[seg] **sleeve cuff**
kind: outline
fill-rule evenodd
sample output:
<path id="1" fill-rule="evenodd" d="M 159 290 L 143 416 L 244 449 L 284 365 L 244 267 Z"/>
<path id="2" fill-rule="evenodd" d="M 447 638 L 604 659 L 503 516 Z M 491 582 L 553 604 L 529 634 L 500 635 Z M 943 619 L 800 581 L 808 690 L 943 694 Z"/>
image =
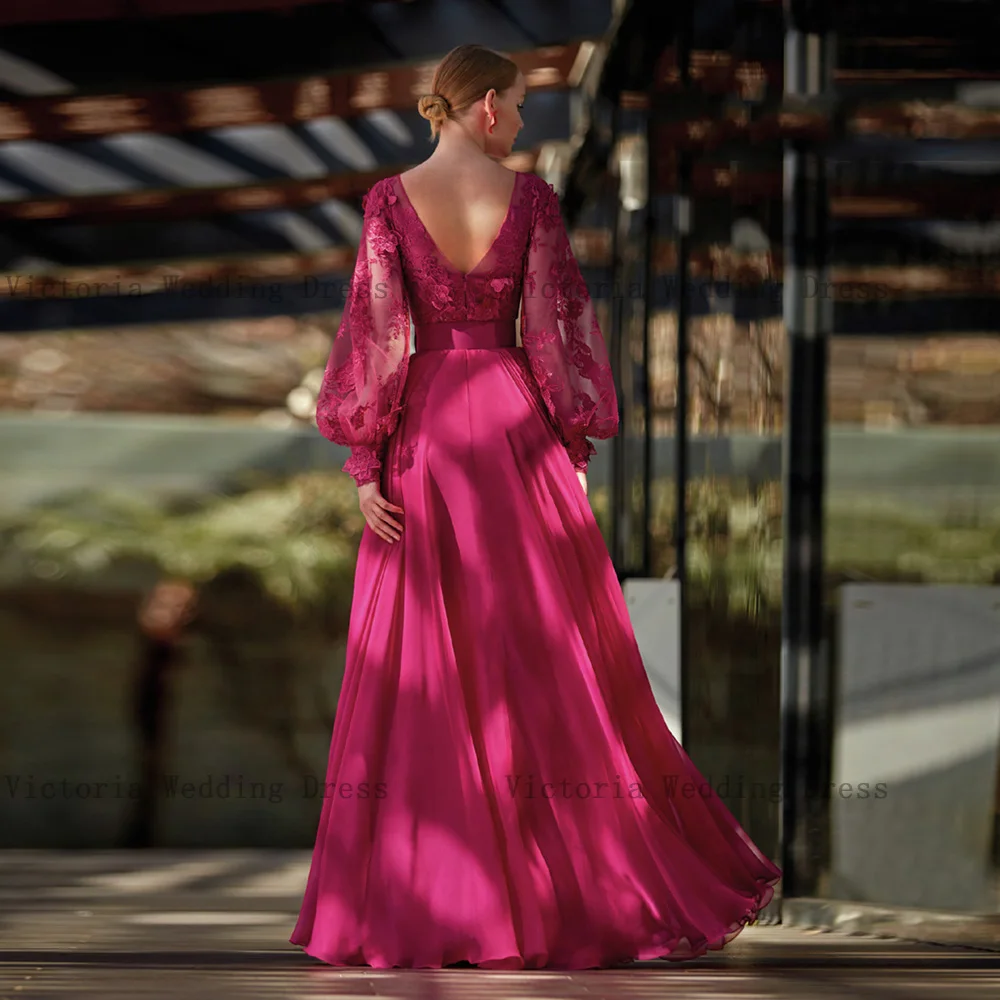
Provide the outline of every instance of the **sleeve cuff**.
<path id="1" fill-rule="evenodd" d="M 567 451 L 572 464 L 577 471 L 582 471 L 586 472 L 590 459 L 596 450 L 591 441 L 585 436 L 574 441 L 567 445 Z"/>
<path id="2" fill-rule="evenodd" d="M 354 447 L 351 456 L 344 464 L 343 471 L 353 478 L 357 486 L 361 486 L 371 482 L 379 481 L 381 477 L 381 460 L 373 449 L 365 447 Z"/>

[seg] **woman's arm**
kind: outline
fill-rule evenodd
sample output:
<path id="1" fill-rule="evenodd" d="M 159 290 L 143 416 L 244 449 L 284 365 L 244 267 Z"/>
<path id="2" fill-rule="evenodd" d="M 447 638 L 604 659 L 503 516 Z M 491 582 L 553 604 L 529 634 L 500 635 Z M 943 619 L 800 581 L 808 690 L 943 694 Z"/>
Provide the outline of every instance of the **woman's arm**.
<path id="1" fill-rule="evenodd" d="M 343 317 L 331 350 L 316 408 L 317 425 L 322 434 L 335 443 L 352 448 L 352 455 L 342 468 L 355 479 L 358 486 L 379 481 L 388 439 L 397 426 L 400 412 L 400 400 L 408 366 L 410 325 L 398 240 L 389 215 L 389 181 L 376 182 L 365 199 L 363 229 Z"/>
<path id="2" fill-rule="evenodd" d="M 571 248 L 555 191 L 540 178 L 534 178 L 532 229 L 525 264 L 521 335 L 523 346 L 549 412 L 576 470 L 585 474 L 594 447 L 588 438 L 608 439 L 617 433 L 619 424 L 618 404 L 607 349 L 589 293 Z"/>

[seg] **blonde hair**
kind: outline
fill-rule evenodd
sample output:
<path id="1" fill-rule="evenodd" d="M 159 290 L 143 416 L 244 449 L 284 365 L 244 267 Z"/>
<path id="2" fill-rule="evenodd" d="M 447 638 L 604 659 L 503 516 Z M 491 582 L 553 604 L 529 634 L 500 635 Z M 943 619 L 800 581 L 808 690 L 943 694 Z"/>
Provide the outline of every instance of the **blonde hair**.
<path id="1" fill-rule="evenodd" d="M 418 103 L 418 110 L 422 117 L 430 121 L 432 140 L 438 136 L 442 123 L 448 119 L 454 120 L 464 111 L 481 99 L 492 89 L 501 94 L 514 84 L 519 71 L 518 66 L 510 58 L 482 46 L 470 44 L 456 47 L 444 57 L 437 67 L 432 82 L 432 93 L 421 97 Z"/>

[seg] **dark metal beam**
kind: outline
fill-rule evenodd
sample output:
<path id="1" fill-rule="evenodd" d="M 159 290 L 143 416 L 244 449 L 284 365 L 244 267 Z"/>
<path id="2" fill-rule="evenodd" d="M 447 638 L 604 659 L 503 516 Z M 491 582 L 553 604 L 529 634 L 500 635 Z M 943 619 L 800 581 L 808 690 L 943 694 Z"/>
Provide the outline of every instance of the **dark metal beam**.
<path id="1" fill-rule="evenodd" d="M 655 310 L 654 297 L 654 262 L 657 233 L 657 202 L 650 179 L 655 176 L 655 109 L 651 108 L 647 115 L 646 144 L 647 170 L 646 201 L 644 217 L 643 276 L 642 367 L 641 393 L 643 420 L 642 455 L 642 524 L 640 576 L 647 578 L 651 575 L 652 510 L 651 495 L 652 484 L 653 390 L 651 382 L 651 326 Z"/>
<path id="2" fill-rule="evenodd" d="M 524 19 L 514 11 L 502 0 L 485 0 L 489 5 L 495 9 L 520 33 L 533 44 L 537 46 L 542 44 L 542 40 L 538 38 L 532 30 L 524 23 Z"/>
<path id="3" fill-rule="evenodd" d="M 690 153 L 681 152 L 678 162 L 678 187 L 676 199 L 675 236 L 677 248 L 677 311 L 676 366 L 677 379 L 675 425 L 675 545 L 677 577 L 680 583 L 678 620 L 680 659 L 680 710 L 682 739 L 687 738 L 689 747 L 693 720 L 691 692 L 693 684 L 688 672 L 687 639 L 687 592 L 688 588 L 687 551 L 688 422 L 689 378 L 690 263 L 693 232 L 693 201 L 690 189 L 692 162 Z M 691 86 L 691 53 L 693 42 L 693 3 L 685 2 L 681 6 L 677 48 L 682 89 L 687 93 Z M 647 535 L 651 534 L 651 525 L 647 526 Z M 649 196 L 654 201 L 652 189 Z"/>
<path id="4" fill-rule="evenodd" d="M 625 478 L 626 474 L 625 439 L 627 428 L 624 411 L 623 379 L 626 353 L 623 349 L 623 294 L 619 293 L 619 282 L 622 275 L 621 231 L 623 220 L 620 192 L 620 177 L 613 161 L 609 166 L 611 194 L 613 200 L 611 228 L 611 244 L 609 265 L 611 294 L 610 305 L 609 349 L 618 403 L 620 431 L 612 440 L 612 471 L 610 496 L 610 550 L 619 580 L 623 580 L 626 574 L 626 560 L 623 548 L 624 535 L 622 521 L 622 513 L 626 499 Z M 621 111 L 616 102 L 611 108 L 611 148 L 615 146 L 619 138 Z"/>
<path id="5" fill-rule="evenodd" d="M 126 192 L 121 194 L 54 197 L 13 202 L 0 202 L 0 222 L 62 219 L 100 223 L 129 222 L 154 219 L 198 218 L 259 210 L 307 208 L 327 200 L 361 196 L 377 181 L 412 166 L 412 161 L 404 161 L 366 172 L 348 172 L 312 179 L 287 179 L 220 187 L 164 189 Z M 512 155 L 506 163 L 513 169 L 533 171 L 538 150 L 527 150 Z"/>
<path id="6" fill-rule="evenodd" d="M 783 588 L 781 670 L 781 789 L 780 839 L 784 898 L 814 894 L 818 889 L 823 857 L 822 819 L 828 786 L 829 752 L 829 663 L 823 623 L 823 512 L 825 481 L 827 367 L 834 306 L 830 296 L 810 290 L 824 287 L 828 279 L 829 213 L 826 148 L 806 141 L 792 141 L 786 149 L 784 315 L 787 343 L 783 470 Z M 808 101 L 828 95 L 832 86 L 833 42 L 829 19 L 831 4 L 822 0 L 787 0 L 785 92 L 788 99 Z"/>
<path id="7" fill-rule="evenodd" d="M 136 18 L 158 19 L 173 16 L 239 12 L 244 10 L 257 12 L 264 8 L 283 10 L 325 2 L 330 0 L 254 0 L 248 3 L 237 0 L 82 0 L 48 0 L 38 11 L 33 4 L 21 3 L 0 12 L 0 24 L 15 24 L 46 23 L 62 21 L 131 19 Z"/>
<path id="8" fill-rule="evenodd" d="M 0 140 L 76 141 L 81 139 L 139 132 L 170 134 L 205 131 L 223 127 L 269 123 L 291 124 L 333 116 L 356 118 L 374 110 L 413 110 L 415 88 L 423 86 L 430 65 L 408 64 L 375 67 L 365 71 L 344 71 L 284 79 L 159 89 L 131 89 L 126 92 L 27 98 L 0 104 Z M 580 41 L 564 45 L 522 50 L 510 54 L 528 80 L 528 91 L 567 90 L 569 74 L 580 50 Z"/>
<path id="9" fill-rule="evenodd" d="M 620 104 L 622 95 L 626 91 L 649 89 L 658 63 L 676 33 L 676 17 L 673 5 L 657 0 L 632 0 L 612 25 L 604 42 L 606 52 L 596 90 L 595 100 Z M 597 196 L 602 186 L 607 163 L 613 151 L 593 123 L 587 130 L 570 166 L 564 188 L 564 212 L 571 225 L 585 202 Z"/>

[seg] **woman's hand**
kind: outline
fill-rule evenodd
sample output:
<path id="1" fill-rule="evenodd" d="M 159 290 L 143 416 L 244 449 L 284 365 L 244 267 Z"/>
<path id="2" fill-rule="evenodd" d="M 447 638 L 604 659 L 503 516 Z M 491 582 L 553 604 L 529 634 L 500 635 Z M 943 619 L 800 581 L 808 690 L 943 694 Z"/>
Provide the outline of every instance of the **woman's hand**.
<path id="1" fill-rule="evenodd" d="M 577 469 L 576 474 L 579 481 L 585 494 L 588 492 L 587 479 L 587 470 Z"/>
<path id="2" fill-rule="evenodd" d="M 381 538 L 390 542 L 398 542 L 402 531 L 402 524 L 392 517 L 389 512 L 403 513 L 402 508 L 388 502 L 381 494 L 378 482 L 374 481 L 358 486 L 359 505 L 368 525 Z"/>

